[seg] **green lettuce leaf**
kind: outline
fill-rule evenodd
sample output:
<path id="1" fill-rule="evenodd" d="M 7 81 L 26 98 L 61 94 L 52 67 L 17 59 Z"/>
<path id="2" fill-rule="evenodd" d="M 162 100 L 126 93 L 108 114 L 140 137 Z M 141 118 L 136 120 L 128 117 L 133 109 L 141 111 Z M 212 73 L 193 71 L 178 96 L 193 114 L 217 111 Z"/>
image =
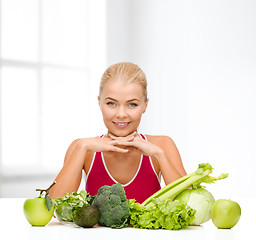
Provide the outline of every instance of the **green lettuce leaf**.
<path id="1" fill-rule="evenodd" d="M 152 205 L 148 206 L 144 206 L 138 203 L 133 199 L 129 200 L 129 205 L 131 213 L 130 222 L 131 225 L 136 228 L 151 229 L 160 229 L 177 230 L 186 227 L 193 222 L 196 211 L 183 203 L 177 200 L 173 201 L 168 199 L 163 201 L 159 199 L 154 199 Z"/>
<path id="2" fill-rule="evenodd" d="M 57 216 L 57 218 L 61 221 L 68 222 L 72 222 L 75 211 L 79 209 L 85 205 L 90 205 L 94 197 L 89 195 L 85 190 L 81 190 L 80 193 L 75 192 L 71 193 L 66 193 L 65 192 L 64 197 L 54 199 L 55 212 Z"/>

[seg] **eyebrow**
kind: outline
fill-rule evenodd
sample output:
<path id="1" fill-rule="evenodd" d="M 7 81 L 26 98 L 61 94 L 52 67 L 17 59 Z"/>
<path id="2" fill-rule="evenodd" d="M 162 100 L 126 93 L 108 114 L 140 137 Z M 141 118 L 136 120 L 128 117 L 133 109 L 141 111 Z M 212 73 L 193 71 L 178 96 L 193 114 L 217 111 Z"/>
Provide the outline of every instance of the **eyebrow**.
<path id="1" fill-rule="evenodd" d="M 141 101 L 139 99 L 135 98 L 133 99 L 131 99 L 126 102 L 139 101 Z M 118 101 L 115 99 L 110 97 L 106 97 L 105 100 L 109 100 Z"/>

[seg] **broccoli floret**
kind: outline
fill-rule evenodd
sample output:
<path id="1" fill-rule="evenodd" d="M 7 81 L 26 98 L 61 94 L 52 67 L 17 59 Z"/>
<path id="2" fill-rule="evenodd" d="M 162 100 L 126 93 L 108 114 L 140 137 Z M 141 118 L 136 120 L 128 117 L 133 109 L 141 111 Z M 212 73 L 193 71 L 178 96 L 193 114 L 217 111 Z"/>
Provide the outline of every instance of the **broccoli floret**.
<path id="1" fill-rule="evenodd" d="M 104 193 L 109 192 L 106 190 L 110 190 L 111 187 L 107 185 L 102 186 L 100 189 L 99 189 L 97 194 L 99 194 L 99 196 L 102 192 L 106 192 Z"/>
<path id="2" fill-rule="evenodd" d="M 111 186 L 104 186 L 99 189 L 97 194 L 94 199 L 93 204 L 93 205 L 97 207 L 100 212 L 100 216 L 99 223 L 100 225 L 115 228 L 121 228 L 127 226 L 128 220 L 130 216 L 130 212 L 128 203 L 123 186 L 119 183 L 118 183 Z"/>
<path id="3" fill-rule="evenodd" d="M 119 196 L 122 202 L 123 201 L 127 201 L 126 194 L 125 196 L 125 191 L 123 187 L 120 183 L 118 183 L 111 186 L 111 192 L 115 195 Z"/>
<path id="4" fill-rule="evenodd" d="M 118 206 L 122 204 L 121 198 L 117 195 L 111 194 L 109 197 L 109 202 L 112 207 Z"/>

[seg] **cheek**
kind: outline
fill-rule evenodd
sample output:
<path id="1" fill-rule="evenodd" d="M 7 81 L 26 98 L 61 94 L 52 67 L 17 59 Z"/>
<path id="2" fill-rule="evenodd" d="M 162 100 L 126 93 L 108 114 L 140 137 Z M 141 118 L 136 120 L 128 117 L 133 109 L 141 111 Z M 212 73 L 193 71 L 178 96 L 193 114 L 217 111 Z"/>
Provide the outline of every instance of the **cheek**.
<path id="1" fill-rule="evenodd" d="M 139 109 L 135 111 L 130 115 L 132 115 L 134 120 L 140 120 L 142 116 L 143 112 L 143 110 L 141 109 Z"/>
<path id="2" fill-rule="evenodd" d="M 101 110 L 103 117 L 103 119 L 107 120 L 108 119 L 112 118 L 114 114 L 112 110 L 111 112 L 111 109 L 103 107 L 102 106 Z"/>

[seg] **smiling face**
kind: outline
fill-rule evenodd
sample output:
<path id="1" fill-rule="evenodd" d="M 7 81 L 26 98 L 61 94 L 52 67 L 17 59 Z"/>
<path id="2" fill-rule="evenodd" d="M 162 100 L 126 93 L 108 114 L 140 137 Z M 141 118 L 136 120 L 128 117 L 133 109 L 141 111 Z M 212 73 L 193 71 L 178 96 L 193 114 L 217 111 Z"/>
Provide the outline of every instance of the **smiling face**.
<path id="1" fill-rule="evenodd" d="M 142 116 L 146 109 L 148 100 L 146 102 L 143 92 L 142 86 L 136 82 L 128 83 L 125 81 L 123 81 L 121 75 L 115 79 L 111 79 L 111 80 L 104 84 L 104 87 L 99 98 L 99 105 L 102 112 L 103 118 L 104 123 L 107 128 L 109 133 L 115 136 L 119 136 L 121 137 L 126 136 L 137 130 Z"/>

